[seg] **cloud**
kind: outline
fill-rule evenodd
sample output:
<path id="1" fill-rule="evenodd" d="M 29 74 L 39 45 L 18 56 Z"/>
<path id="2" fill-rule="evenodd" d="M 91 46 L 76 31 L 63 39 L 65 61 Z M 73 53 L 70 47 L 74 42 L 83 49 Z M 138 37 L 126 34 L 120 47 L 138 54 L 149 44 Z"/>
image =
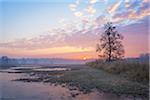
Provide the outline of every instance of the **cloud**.
<path id="1" fill-rule="evenodd" d="M 98 0 L 89 0 L 90 4 L 94 4 L 98 2 Z"/>
<path id="2" fill-rule="evenodd" d="M 100 12 L 102 12 L 96 19 L 95 16 L 99 11 L 101 9 L 96 9 L 96 8 L 95 4 L 102 1 L 103 3 L 106 2 L 111 2 L 107 0 L 89 0 L 88 5 L 83 8 L 79 9 L 81 10 L 75 11 L 73 12 L 76 17 L 80 18 L 81 22 L 81 23 L 85 29 L 92 28 L 99 26 L 102 26 L 99 24 L 103 24 L 109 21 L 111 21 L 115 23 L 121 23 L 127 25 L 127 23 L 129 24 L 138 22 L 138 20 L 140 20 L 147 16 L 149 16 L 149 7 L 148 0 L 138 1 L 139 0 L 134 1 L 130 0 L 119 0 L 110 6 L 106 6 L 105 10 Z M 81 2 L 78 1 L 78 7 L 80 7 L 81 3 Z"/>
<path id="3" fill-rule="evenodd" d="M 91 47 L 95 44 L 93 40 L 95 40 L 96 42 L 97 35 L 95 31 L 96 30 L 91 30 L 85 29 L 87 30 L 79 29 L 78 28 L 78 24 L 73 23 L 71 24 L 65 23 L 67 24 L 66 27 L 62 27 L 51 29 L 50 31 L 43 33 L 40 35 L 35 37 L 29 38 L 25 38 L 17 39 L 13 41 L 2 43 L 0 43 L 0 47 L 3 48 L 13 49 L 28 50 L 34 50 L 50 48 L 60 47 L 71 46 L 81 48 L 87 48 Z M 93 41 L 91 42 L 89 44 L 89 41 Z M 78 23 L 77 21 L 76 23 Z M 63 20 L 64 22 L 64 19 Z"/>
<path id="4" fill-rule="evenodd" d="M 138 9 L 133 9 L 127 10 L 120 12 L 116 13 L 112 18 L 113 20 L 112 21 L 117 23 L 122 22 L 128 21 L 128 20 L 136 22 L 135 23 L 146 17 L 150 15 L 150 10 L 148 4 L 149 3 L 142 3 L 142 7 L 141 5 L 138 5 L 136 8 Z"/>
<path id="5" fill-rule="evenodd" d="M 50 34 L 38 36 L 39 37 L 34 37 L 30 39 L 25 39 L 27 38 L 21 39 L 17 39 L 17 40 L 5 43 L 0 43 L 0 47 L 3 48 L 16 49 L 25 50 L 35 50 L 42 49 L 40 50 L 44 49 L 43 50 L 47 48 L 65 47 L 68 46 L 80 48 L 88 48 L 95 44 L 93 40 L 96 40 L 97 36 L 95 36 L 89 32 L 85 33 L 87 34 L 83 34 L 81 33 L 85 31 L 79 31 L 77 32 L 72 33 L 72 35 L 62 34 L 64 35 L 50 35 Z M 89 44 L 89 41 L 93 41 L 91 42 Z"/>
<path id="6" fill-rule="evenodd" d="M 98 0 L 90 0 L 87 2 L 86 2 L 85 6 L 81 6 L 83 2 L 79 1 L 81 0 L 77 0 L 75 1 L 75 5 L 73 4 L 72 6 L 72 4 L 69 6 L 74 15 L 78 18 L 79 18 L 80 22 L 78 24 L 80 23 L 79 27 L 80 25 L 81 28 L 79 29 L 87 29 L 91 27 L 93 27 L 94 23 L 95 25 L 94 19 L 94 15 L 95 15 L 97 11 L 95 7 L 93 6 L 98 2 L 100 1 Z M 77 9 L 74 9 L 75 8 Z"/>
<path id="7" fill-rule="evenodd" d="M 96 8 L 95 10 L 94 5 L 98 2 L 100 1 L 98 0 L 89 0 L 88 3 L 87 1 L 85 5 L 87 6 L 81 6 L 83 2 L 79 1 L 81 0 L 76 0 L 74 4 L 70 4 L 69 7 L 71 11 L 72 11 L 75 16 L 81 18 L 81 20 L 86 18 L 86 19 L 93 16 L 96 12 Z"/>
<path id="8" fill-rule="evenodd" d="M 118 1 L 109 8 L 108 7 L 108 12 L 113 15 L 116 11 L 122 2 L 122 0 L 118 0 Z"/>
<path id="9" fill-rule="evenodd" d="M 149 0 L 143 0 L 144 3 L 148 3 Z"/>
<path id="10" fill-rule="evenodd" d="M 110 21 L 116 24 L 128 25 L 133 23 L 137 23 L 141 21 L 140 20 L 144 19 L 145 17 L 150 16 L 150 12 L 149 5 L 147 1 L 143 2 L 145 1 L 134 1 L 126 0 L 123 2 L 124 1 L 119 1 L 114 4 L 110 7 L 107 8 L 107 11 L 110 13 L 106 14 L 108 13 L 103 13 L 103 14 L 96 18 L 95 22 L 98 24 L 104 24 L 106 22 Z M 126 6 L 123 6 L 124 5 Z"/>
<path id="11" fill-rule="evenodd" d="M 83 13 L 79 11 L 77 12 L 76 12 L 73 14 L 77 17 L 82 17 L 83 15 Z"/>
<path id="12" fill-rule="evenodd" d="M 77 5 L 75 4 L 70 4 L 69 7 L 71 11 L 76 11 Z"/>
<path id="13" fill-rule="evenodd" d="M 95 9 L 91 6 L 88 7 L 84 10 L 88 13 L 92 14 L 96 13 L 96 9 Z"/>
<path id="14" fill-rule="evenodd" d="M 150 8 L 149 7 L 149 3 L 144 2 L 142 3 L 141 4 L 139 8 L 140 11 L 146 9 Z"/>
<path id="15" fill-rule="evenodd" d="M 131 6 L 129 0 L 125 0 L 124 3 L 125 1 L 125 7 L 128 8 Z"/>

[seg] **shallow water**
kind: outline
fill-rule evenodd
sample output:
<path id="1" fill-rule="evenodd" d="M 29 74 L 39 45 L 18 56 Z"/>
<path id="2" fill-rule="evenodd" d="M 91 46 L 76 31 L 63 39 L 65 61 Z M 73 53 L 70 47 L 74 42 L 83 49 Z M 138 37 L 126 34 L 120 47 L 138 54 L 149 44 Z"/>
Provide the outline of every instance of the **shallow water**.
<path id="1" fill-rule="evenodd" d="M 41 66 L 21 66 L 17 67 L 11 67 L 10 69 L 14 70 L 17 69 L 33 69 L 43 67 Z"/>
<path id="2" fill-rule="evenodd" d="M 39 68 L 35 69 L 32 70 L 36 71 L 60 71 L 71 70 L 68 68 Z"/>
<path id="3" fill-rule="evenodd" d="M 8 73 L 0 73 L 1 85 L 0 84 L 1 88 L 0 87 L 1 91 L 1 99 L 4 98 L 2 99 L 13 100 L 61 100 L 61 98 L 65 98 L 66 100 L 69 100 L 69 94 L 68 96 L 69 92 L 69 89 L 65 88 L 62 87 L 58 85 L 58 86 L 51 85 L 47 84 L 32 82 L 28 83 L 28 82 L 23 83 L 25 82 L 11 81 L 12 80 L 13 80 L 17 78 L 24 77 L 24 75 Z M 65 97 L 63 96 L 64 94 L 65 96 Z M 66 98 L 67 97 L 68 97 L 68 99 Z"/>
<path id="4" fill-rule="evenodd" d="M 7 73 L 3 73 L 5 72 L 1 73 L 0 74 L 0 94 L 0 100 L 133 100 L 133 97 L 131 96 L 126 97 L 125 95 L 119 96 L 121 97 L 114 95 L 116 94 L 100 93 L 96 91 L 93 92 L 88 94 L 84 94 L 81 92 L 76 90 L 70 91 L 67 87 L 63 87 L 59 85 L 55 86 L 56 85 L 51 85 L 47 83 L 46 84 L 38 82 L 29 82 L 11 81 L 13 80 L 25 77 L 27 77 L 27 75 L 25 74 Z M 72 94 L 76 94 L 76 93 L 80 94 L 75 97 L 72 97 L 71 93 Z M 136 100 L 142 100 L 137 98 Z"/>
<path id="5" fill-rule="evenodd" d="M 25 67 L 21 66 L 23 67 L 13 67 L 8 69 L 0 70 L 0 72 L 10 72 L 15 73 L 16 72 L 20 72 L 20 70 L 24 70 L 28 69 L 26 70 L 39 71 L 68 71 L 72 69 L 70 68 L 66 68 L 58 67 L 57 68 L 53 67 L 55 68 L 51 67 L 47 68 L 43 67 L 43 68 L 40 66 L 36 66 L 38 67 L 34 66 L 30 67 L 32 66 L 29 67 Z"/>

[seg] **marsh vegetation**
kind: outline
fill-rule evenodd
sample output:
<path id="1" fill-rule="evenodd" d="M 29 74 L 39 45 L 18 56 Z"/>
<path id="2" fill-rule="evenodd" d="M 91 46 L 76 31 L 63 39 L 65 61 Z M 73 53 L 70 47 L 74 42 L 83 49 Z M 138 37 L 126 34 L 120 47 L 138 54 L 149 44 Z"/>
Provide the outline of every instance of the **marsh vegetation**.
<path id="1" fill-rule="evenodd" d="M 64 66 L 59 68 L 63 68 L 67 69 L 70 68 L 69 70 L 46 70 L 44 69 L 51 69 L 59 67 L 60 66 L 51 67 L 53 68 L 47 67 L 43 67 L 43 70 L 35 70 L 35 68 L 21 69 L 12 69 L 15 71 L 11 72 L 9 70 L 9 73 L 24 73 L 28 75 L 28 77 L 21 77 L 17 79 L 12 80 L 15 81 L 30 82 L 35 82 L 53 84 L 54 86 L 58 86 L 60 85 L 67 88 L 71 91 L 81 91 L 78 93 L 72 94 L 73 99 L 74 98 L 79 97 L 77 96 L 81 94 L 79 93 L 85 94 L 94 93 L 92 92 L 97 91 L 100 93 L 109 93 L 114 94 L 118 97 L 116 98 L 122 98 L 122 97 L 122 95 L 126 95 L 123 98 L 127 98 L 131 97 L 135 98 L 148 99 L 148 86 L 147 84 L 143 84 L 139 82 L 135 81 L 133 81 L 121 75 L 112 73 L 113 72 L 107 72 L 106 70 L 93 68 L 83 65 L 77 65 L 72 67 L 71 65 L 69 66 Z"/>

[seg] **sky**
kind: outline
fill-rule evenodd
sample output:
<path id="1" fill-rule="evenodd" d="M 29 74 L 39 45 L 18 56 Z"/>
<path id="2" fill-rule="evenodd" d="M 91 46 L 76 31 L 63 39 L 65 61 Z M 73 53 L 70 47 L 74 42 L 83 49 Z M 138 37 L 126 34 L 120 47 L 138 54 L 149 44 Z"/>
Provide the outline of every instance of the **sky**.
<path id="1" fill-rule="evenodd" d="M 99 41 L 100 36 L 103 32 L 103 26 L 108 22 L 112 22 L 116 26 L 119 33 L 123 34 L 124 38 L 123 43 L 125 51 L 125 57 L 136 57 L 143 53 L 148 53 L 149 31 L 149 19 L 150 13 L 149 4 L 149 0 L 0 0 L 0 56 L 5 55 L 9 57 L 26 57 L 49 58 L 59 58 L 80 59 L 84 59 L 97 58 L 99 53 L 96 53 L 96 45 Z"/>

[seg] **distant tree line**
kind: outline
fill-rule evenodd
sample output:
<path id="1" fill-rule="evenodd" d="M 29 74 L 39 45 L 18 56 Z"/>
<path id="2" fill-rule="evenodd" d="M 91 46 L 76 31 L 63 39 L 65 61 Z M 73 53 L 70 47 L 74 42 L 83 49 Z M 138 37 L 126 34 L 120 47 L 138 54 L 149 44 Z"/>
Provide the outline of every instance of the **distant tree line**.
<path id="1" fill-rule="evenodd" d="M 18 65 L 18 63 L 16 59 L 11 59 L 6 56 L 2 56 L 0 60 L 0 68 L 6 68 L 13 67 Z"/>

